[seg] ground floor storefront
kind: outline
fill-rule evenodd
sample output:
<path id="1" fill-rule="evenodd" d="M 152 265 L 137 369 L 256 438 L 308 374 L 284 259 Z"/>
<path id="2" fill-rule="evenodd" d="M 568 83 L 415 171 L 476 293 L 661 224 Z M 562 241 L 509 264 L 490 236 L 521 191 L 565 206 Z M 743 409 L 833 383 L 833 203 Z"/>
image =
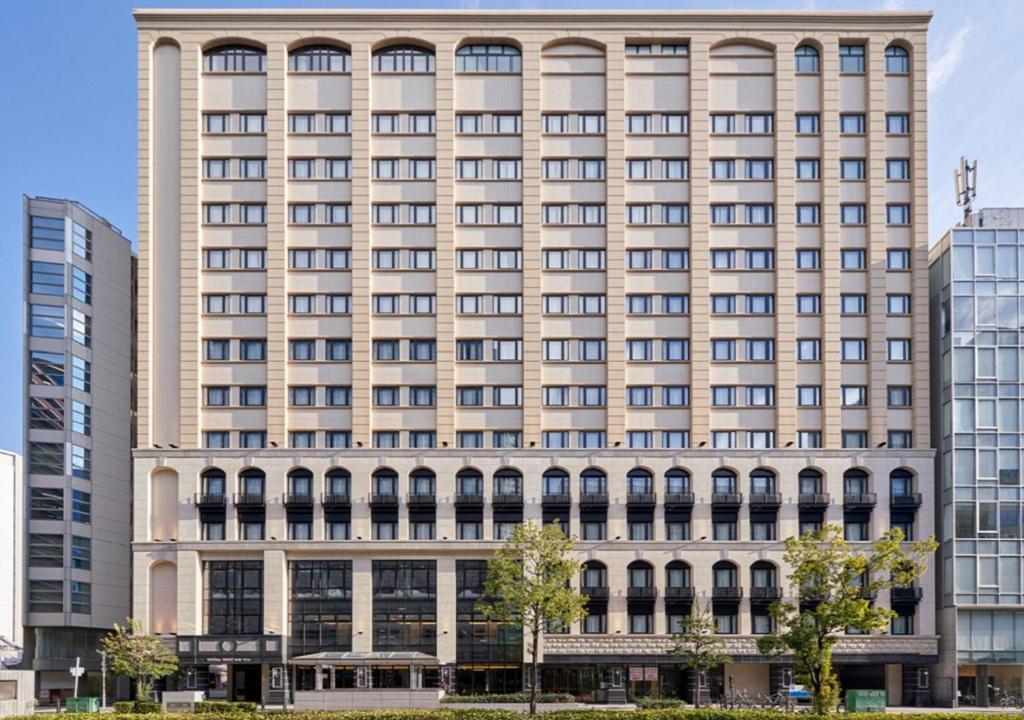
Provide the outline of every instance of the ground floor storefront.
<path id="1" fill-rule="evenodd" d="M 1024 707 L 1024 664 L 981 664 L 959 665 L 957 669 L 957 696 L 959 707 L 1000 707 L 1019 708 Z"/>

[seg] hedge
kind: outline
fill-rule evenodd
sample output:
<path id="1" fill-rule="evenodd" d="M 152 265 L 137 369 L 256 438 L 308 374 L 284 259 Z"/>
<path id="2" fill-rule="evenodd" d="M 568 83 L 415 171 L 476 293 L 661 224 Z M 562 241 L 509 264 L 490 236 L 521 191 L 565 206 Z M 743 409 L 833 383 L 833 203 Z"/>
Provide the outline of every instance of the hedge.
<path id="1" fill-rule="evenodd" d="M 117 714 L 145 714 L 160 713 L 163 711 L 162 704 L 158 702 L 148 701 L 118 701 L 113 703 L 114 712 Z"/>
<path id="2" fill-rule="evenodd" d="M 251 702 L 215 700 L 216 701 L 202 701 L 195 703 L 195 710 L 197 714 L 226 714 L 251 713 L 257 711 L 257 703 Z"/>
<path id="3" fill-rule="evenodd" d="M 413 710 L 374 710 L 368 711 L 270 712 L 259 715 L 276 716 L 275 720 L 524 720 L 526 712 L 492 709 L 425 708 Z M 545 720 L 644 720 L 780 720 L 788 716 L 781 711 L 765 710 L 726 710 L 714 708 L 695 709 L 660 709 L 620 711 L 609 717 L 607 710 L 581 709 L 556 710 L 544 713 Z M 873 713 L 851 713 L 851 720 L 963 720 L 979 720 L 979 715 L 974 713 L 939 712 L 893 714 Z M 1020 713 L 986 713 L 983 720 L 1021 720 Z M 97 720 L 97 714 L 81 713 L 60 713 L 61 720 Z M 224 713 L 205 713 L 192 714 L 189 720 L 224 720 Z M 115 713 L 103 715 L 104 720 L 135 720 L 136 714 Z M 799 720 L 825 720 L 806 711 L 794 716 Z M 20 716 L 14 720 L 38 720 L 39 716 Z"/>
<path id="4" fill-rule="evenodd" d="M 529 693 L 520 692 L 518 693 L 494 694 L 466 695 L 447 695 L 442 698 L 441 702 L 445 704 L 476 703 L 485 704 L 512 703 L 529 703 Z M 555 704 L 572 703 L 576 701 L 575 696 L 569 693 L 542 693 L 538 694 L 538 702 Z"/>

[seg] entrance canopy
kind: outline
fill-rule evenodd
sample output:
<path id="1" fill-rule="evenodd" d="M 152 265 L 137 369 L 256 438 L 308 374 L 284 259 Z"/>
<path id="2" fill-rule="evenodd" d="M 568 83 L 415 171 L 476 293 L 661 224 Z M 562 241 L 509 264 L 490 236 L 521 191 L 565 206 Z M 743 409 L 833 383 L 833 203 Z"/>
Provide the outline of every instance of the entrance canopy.
<path id="1" fill-rule="evenodd" d="M 386 665 L 403 666 L 435 666 L 439 664 L 439 658 L 420 652 L 388 652 L 384 651 L 366 652 L 336 652 L 326 651 L 292 658 L 290 662 L 294 665 L 334 665 L 357 666 L 382 666 Z"/>

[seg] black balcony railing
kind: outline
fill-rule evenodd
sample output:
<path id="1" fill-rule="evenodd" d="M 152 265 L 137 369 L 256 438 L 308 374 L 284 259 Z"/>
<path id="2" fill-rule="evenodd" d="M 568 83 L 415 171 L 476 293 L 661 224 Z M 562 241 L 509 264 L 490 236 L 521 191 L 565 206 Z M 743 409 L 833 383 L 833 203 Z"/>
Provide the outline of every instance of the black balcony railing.
<path id="1" fill-rule="evenodd" d="M 265 495 L 261 493 L 243 493 L 234 495 L 234 505 L 237 507 L 247 507 L 252 508 L 265 506 Z"/>
<path id="2" fill-rule="evenodd" d="M 748 499 L 748 504 L 754 509 L 778 508 L 782 502 L 782 497 L 780 493 L 751 493 Z"/>
<path id="3" fill-rule="evenodd" d="M 609 586 L 583 586 L 580 593 L 590 599 L 607 599 L 609 596 Z"/>
<path id="4" fill-rule="evenodd" d="M 509 507 L 522 506 L 524 502 L 522 493 L 501 493 L 492 496 L 492 506 L 499 507 Z"/>
<path id="5" fill-rule="evenodd" d="M 919 508 L 922 504 L 922 495 L 919 493 L 906 493 L 902 494 L 891 495 L 890 502 L 891 507 L 906 508 Z"/>
<path id="6" fill-rule="evenodd" d="M 482 506 L 484 501 L 482 493 L 457 492 L 455 498 L 455 504 L 459 506 Z"/>
<path id="7" fill-rule="evenodd" d="M 226 505 L 226 496 L 222 493 L 197 493 L 194 498 L 195 505 L 202 509 L 210 510 L 217 509 L 223 509 Z"/>
<path id="8" fill-rule="evenodd" d="M 436 498 L 434 493 L 409 493 L 407 496 L 407 505 L 418 507 L 430 507 L 436 505 Z"/>
<path id="9" fill-rule="evenodd" d="M 877 502 L 877 495 L 874 493 L 845 493 L 843 498 L 844 507 L 851 508 L 870 508 L 875 506 Z"/>
<path id="10" fill-rule="evenodd" d="M 773 586 L 752 586 L 750 596 L 751 600 L 774 601 L 782 598 L 782 588 Z"/>
<path id="11" fill-rule="evenodd" d="M 374 506 L 394 506 L 398 505 L 398 495 L 393 493 L 375 493 L 370 496 L 370 504 Z"/>
<path id="12" fill-rule="evenodd" d="M 893 587 L 890 591 L 890 597 L 891 603 L 918 603 L 923 597 L 923 589 L 920 587 Z"/>
<path id="13" fill-rule="evenodd" d="M 741 599 L 743 595 L 743 588 L 739 586 L 732 586 L 728 587 L 712 587 L 712 596 L 713 600 L 733 600 L 737 601 Z"/>
<path id="14" fill-rule="evenodd" d="M 799 506 L 803 508 L 826 508 L 830 503 L 831 499 L 829 493 L 800 493 L 798 499 Z"/>
<path id="15" fill-rule="evenodd" d="M 579 501 L 580 506 L 587 507 L 603 507 L 609 505 L 609 495 L 605 492 L 600 492 L 598 493 L 581 493 Z"/>
<path id="16" fill-rule="evenodd" d="M 695 589 L 690 586 L 670 586 L 665 588 L 665 596 L 666 600 L 693 600 L 695 596 Z"/>
<path id="17" fill-rule="evenodd" d="M 351 503 L 351 496 L 347 493 L 326 493 L 321 496 L 321 504 L 326 508 L 330 509 L 345 508 L 350 507 Z"/>
<path id="18" fill-rule="evenodd" d="M 657 504 L 656 494 L 654 493 L 642 492 L 644 493 L 627 493 L 627 504 L 636 507 L 651 507 Z"/>
<path id="19" fill-rule="evenodd" d="M 653 599 L 657 597 L 657 588 L 652 586 L 650 587 L 645 587 L 641 586 L 635 587 L 630 586 L 627 590 L 627 597 L 630 599 Z"/>
<path id="20" fill-rule="evenodd" d="M 736 507 L 742 504 L 743 498 L 742 493 L 734 492 L 714 492 L 712 495 L 712 505 L 715 505 L 725 507 Z"/>
<path id="21" fill-rule="evenodd" d="M 311 507 L 314 503 L 314 497 L 310 494 L 299 494 L 287 493 L 282 498 L 283 504 L 288 508 L 306 508 Z"/>
<path id="22" fill-rule="evenodd" d="M 545 493 L 542 497 L 542 504 L 549 506 L 566 506 L 571 505 L 571 495 L 568 493 Z"/>
<path id="23" fill-rule="evenodd" d="M 694 494 L 691 492 L 685 492 L 681 493 L 666 493 L 664 503 L 666 507 L 671 509 L 690 508 L 694 505 Z"/>

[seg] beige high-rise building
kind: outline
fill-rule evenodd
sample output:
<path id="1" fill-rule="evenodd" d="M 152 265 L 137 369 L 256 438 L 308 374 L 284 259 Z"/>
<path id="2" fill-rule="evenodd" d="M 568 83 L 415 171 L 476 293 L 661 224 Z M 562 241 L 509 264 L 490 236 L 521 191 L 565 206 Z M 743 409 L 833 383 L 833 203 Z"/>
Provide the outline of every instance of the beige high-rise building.
<path id="1" fill-rule="evenodd" d="M 824 522 L 844 523 L 849 540 L 866 543 L 895 525 L 915 539 L 933 535 L 933 453 L 929 439 L 925 13 L 141 10 L 135 14 L 139 32 L 139 429 L 135 460 L 134 612 L 155 633 L 176 634 L 184 687 L 220 697 L 359 704 L 371 688 L 400 688 L 436 699 L 439 684 L 461 693 L 518 690 L 523 682 L 521 640 L 473 611 L 488 556 L 519 521 L 558 522 L 575 537 L 591 614 L 568 632 L 545 634 L 543 687 L 598 701 L 655 694 L 689 696 L 695 682 L 666 651 L 694 602 L 711 608 L 734 661 L 708 677 L 710 694 L 777 689 L 791 674 L 786 658 L 770 662 L 755 651 L 772 600 L 789 595 L 781 541 Z M 929 703 L 929 668 L 938 656 L 931 571 L 919 585 L 875 600 L 898 611 L 889 633 L 842 638 L 836 660 L 846 687 L 885 688 L 891 703 Z"/>

